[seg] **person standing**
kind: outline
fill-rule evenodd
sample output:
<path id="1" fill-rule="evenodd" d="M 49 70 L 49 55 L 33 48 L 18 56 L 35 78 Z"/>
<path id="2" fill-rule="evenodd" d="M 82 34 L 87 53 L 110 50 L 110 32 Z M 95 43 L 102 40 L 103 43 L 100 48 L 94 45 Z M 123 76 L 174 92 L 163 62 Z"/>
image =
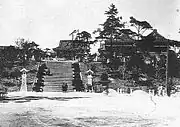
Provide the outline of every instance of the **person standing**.
<path id="1" fill-rule="evenodd" d="M 62 87 L 62 91 L 65 92 L 67 92 L 68 87 L 67 83 L 63 83 Z"/>

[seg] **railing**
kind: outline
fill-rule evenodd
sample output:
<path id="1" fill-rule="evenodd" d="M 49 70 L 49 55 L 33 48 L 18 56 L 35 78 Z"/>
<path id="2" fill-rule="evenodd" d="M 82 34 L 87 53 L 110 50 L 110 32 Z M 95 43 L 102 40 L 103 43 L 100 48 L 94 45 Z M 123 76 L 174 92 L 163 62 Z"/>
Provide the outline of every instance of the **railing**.
<path id="1" fill-rule="evenodd" d="M 116 91 L 120 94 L 128 93 L 129 94 L 133 93 L 133 91 L 137 90 L 141 90 L 146 92 L 151 95 L 154 95 L 163 96 L 167 95 L 166 90 L 166 88 L 164 87 L 159 87 L 156 89 L 143 89 L 140 87 L 123 87 L 121 88 L 117 88 Z"/>

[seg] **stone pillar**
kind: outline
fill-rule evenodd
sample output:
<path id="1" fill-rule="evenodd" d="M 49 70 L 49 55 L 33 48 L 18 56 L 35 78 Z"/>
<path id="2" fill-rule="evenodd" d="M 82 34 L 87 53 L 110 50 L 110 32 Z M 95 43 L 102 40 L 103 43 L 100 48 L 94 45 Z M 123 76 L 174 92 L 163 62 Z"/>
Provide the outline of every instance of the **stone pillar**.
<path id="1" fill-rule="evenodd" d="M 151 94 L 151 89 L 150 90 L 149 88 L 148 93 Z"/>
<path id="2" fill-rule="evenodd" d="M 120 89 L 118 88 L 117 87 L 117 92 L 120 93 Z"/>
<path id="3" fill-rule="evenodd" d="M 27 73 L 28 69 L 27 71 L 24 67 L 21 71 L 22 73 L 22 79 L 20 91 L 23 92 L 27 92 Z"/>
<path id="4" fill-rule="evenodd" d="M 152 91 L 152 95 L 154 96 L 155 95 L 154 88 Z"/>

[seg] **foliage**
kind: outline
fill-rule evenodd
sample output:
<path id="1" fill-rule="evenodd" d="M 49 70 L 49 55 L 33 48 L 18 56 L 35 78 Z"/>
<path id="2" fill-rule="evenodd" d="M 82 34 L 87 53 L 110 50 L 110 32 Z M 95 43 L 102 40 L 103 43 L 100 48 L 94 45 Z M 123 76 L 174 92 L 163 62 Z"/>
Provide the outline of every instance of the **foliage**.
<path id="1" fill-rule="evenodd" d="M 101 77 L 100 77 L 102 81 L 107 81 L 108 79 L 108 74 L 106 73 L 102 73 Z"/>
<path id="2" fill-rule="evenodd" d="M 93 60 L 97 57 L 97 53 L 93 53 L 95 54 L 89 54 L 87 58 L 87 61 L 85 62 L 93 62 Z"/>
<path id="3" fill-rule="evenodd" d="M 40 66 L 39 66 L 37 74 L 37 83 L 36 81 L 34 88 L 33 86 L 33 91 L 40 92 L 44 91 L 43 90 L 42 86 L 43 88 L 44 86 L 44 77 L 47 73 L 47 67 L 45 63 L 44 63 Z"/>
<path id="4" fill-rule="evenodd" d="M 90 53 L 90 45 L 94 43 L 94 41 L 91 41 L 91 37 L 92 38 L 90 33 L 86 31 L 82 31 L 82 32 L 76 34 L 75 40 L 61 41 L 60 42 L 59 47 L 52 49 L 57 53 L 58 57 L 63 57 L 67 59 L 80 59 L 80 61 L 83 61 L 84 57 L 89 55 Z M 74 32 L 76 32 L 75 30 Z"/>
<path id="5" fill-rule="evenodd" d="M 102 31 L 99 32 L 99 37 L 97 38 L 108 39 L 115 39 L 118 35 L 122 34 L 121 33 L 120 29 L 125 27 L 125 23 L 121 21 L 122 19 L 122 17 L 118 17 L 118 15 L 117 17 L 118 11 L 114 4 L 111 4 L 108 11 L 105 11 L 105 15 L 107 15 L 107 17 L 106 21 L 102 24 L 101 24 L 103 28 Z"/>
<path id="6" fill-rule="evenodd" d="M 136 54 L 132 55 L 127 63 L 127 70 L 125 71 L 129 71 L 131 72 L 130 76 L 131 75 L 130 79 L 132 79 L 137 82 L 140 82 L 138 81 L 142 78 L 144 78 L 149 81 L 150 80 L 155 77 L 155 68 L 154 64 L 152 60 L 152 57 L 148 56 L 148 54 L 138 53 L 134 53 Z"/>
<path id="7" fill-rule="evenodd" d="M 1 55 L 0 53 L 1 57 L 0 55 L 1 60 L 2 64 L 1 62 L 2 65 L 0 66 L 9 67 L 7 68 L 12 68 L 14 63 L 18 60 L 19 51 L 13 46 L 9 46 L 5 48 L 6 49 L 1 50 Z"/>
<path id="8" fill-rule="evenodd" d="M 10 69 L 17 66 L 24 66 L 28 65 L 31 57 L 34 56 L 36 61 L 40 61 L 42 56 L 43 56 L 43 52 L 42 50 L 38 48 L 38 46 L 35 42 L 23 39 L 24 38 L 21 38 L 15 41 L 16 45 L 17 46 L 8 46 L 1 50 L 0 51 L 0 69 L 1 69 L 0 73 L 1 77 L 4 73 L 5 75 L 3 76 L 7 76 L 11 74 L 5 74 L 9 72 L 6 72 L 7 68 Z"/>
<path id="9" fill-rule="evenodd" d="M 81 72 L 79 65 L 79 64 L 77 61 L 76 63 L 72 63 L 73 73 L 73 77 L 72 84 L 75 88 L 76 91 L 83 91 L 84 89 L 83 82 L 82 81 L 80 72 Z"/>
<path id="10" fill-rule="evenodd" d="M 16 45 L 17 46 L 3 46 L 5 47 L 0 50 L 0 78 L 5 82 L 0 82 L 2 83 L 6 86 L 8 87 L 13 86 L 19 87 L 18 85 L 20 84 L 21 74 L 20 70 L 24 67 L 29 68 L 27 67 L 32 66 L 28 64 L 32 64 L 30 59 L 33 55 L 35 59 L 35 63 L 41 59 L 42 55 L 43 54 L 41 49 L 39 49 L 37 44 L 35 42 L 27 40 L 21 38 L 15 41 Z M 7 80 L 7 81 L 5 80 L 6 78 Z"/>
<path id="11" fill-rule="evenodd" d="M 21 60 L 23 63 L 23 65 L 26 65 L 28 62 L 30 58 L 32 58 L 33 55 L 36 61 L 40 61 L 41 58 L 44 57 L 44 52 L 39 48 L 37 47 L 40 46 L 33 41 L 27 40 L 24 39 L 24 38 L 20 38 L 15 41 L 17 49 L 19 50 L 19 56 L 18 56 Z"/>
<path id="12" fill-rule="evenodd" d="M 144 32 L 147 30 L 152 29 L 152 26 L 146 21 L 140 21 L 134 18 L 135 17 L 130 17 L 130 22 L 131 26 L 135 28 L 136 30 L 133 34 L 135 35 L 137 40 L 140 40 L 143 36 Z"/>
<path id="13" fill-rule="evenodd" d="M 179 79 L 180 75 L 180 61 L 177 57 L 177 55 L 174 51 L 170 50 L 169 52 L 168 61 L 168 76 L 171 77 L 176 77 L 177 78 L 178 77 Z"/>
<path id="14" fill-rule="evenodd" d="M 74 42 L 75 43 L 76 43 L 78 44 L 74 44 L 73 51 L 74 49 L 74 54 L 78 59 L 79 57 L 81 61 L 85 58 L 83 57 L 90 55 L 90 45 L 96 42 L 94 41 L 89 40 L 92 38 L 90 33 L 86 31 L 83 31 L 79 33 L 78 32 L 76 38 Z"/>
<path id="15" fill-rule="evenodd" d="M 5 76 L 9 77 L 10 74 L 6 71 L 12 68 L 17 65 L 19 60 L 18 57 L 19 52 L 18 51 L 14 46 L 8 46 L 4 48 L 5 49 L 0 50 L 0 62 L 1 60 L 0 65 L 0 77 L 7 77 Z"/>
<path id="16" fill-rule="evenodd" d="M 95 38 L 100 39 L 110 40 L 111 46 L 110 45 L 110 50 L 105 53 L 101 52 L 100 51 L 100 56 L 104 57 L 105 58 L 110 60 L 110 64 L 113 64 L 113 66 L 115 62 L 113 60 L 113 51 L 114 53 L 113 49 L 112 44 L 113 46 L 113 40 L 118 39 L 121 34 L 123 33 L 122 30 L 125 26 L 125 22 L 122 22 L 122 17 L 118 17 L 118 11 L 114 4 L 111 4 L 108 11 L 105 11 L 105 14 L 107 17 L 106 21 L 102 24 L 99 24 L 103 27 L 101 28 L 103 29 L 99 28 L 93 33 L 98 33 L 99 35 Z M 112 68 L 111 65 L 110 67 Z"/>

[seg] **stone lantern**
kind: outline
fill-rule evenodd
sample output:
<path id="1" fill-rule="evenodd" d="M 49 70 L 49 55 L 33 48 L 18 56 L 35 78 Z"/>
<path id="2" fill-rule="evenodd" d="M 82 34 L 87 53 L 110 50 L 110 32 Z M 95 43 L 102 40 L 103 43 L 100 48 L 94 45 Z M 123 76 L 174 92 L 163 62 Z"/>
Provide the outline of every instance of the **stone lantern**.
<path id="1" fill-rule="evenodd" d="M 22 81 L 20 91 L 23 92 L 27 92 L 27 74 L 28 70 L 24 68 L 21 70 L 20 71 L 22 74 Z"/>

